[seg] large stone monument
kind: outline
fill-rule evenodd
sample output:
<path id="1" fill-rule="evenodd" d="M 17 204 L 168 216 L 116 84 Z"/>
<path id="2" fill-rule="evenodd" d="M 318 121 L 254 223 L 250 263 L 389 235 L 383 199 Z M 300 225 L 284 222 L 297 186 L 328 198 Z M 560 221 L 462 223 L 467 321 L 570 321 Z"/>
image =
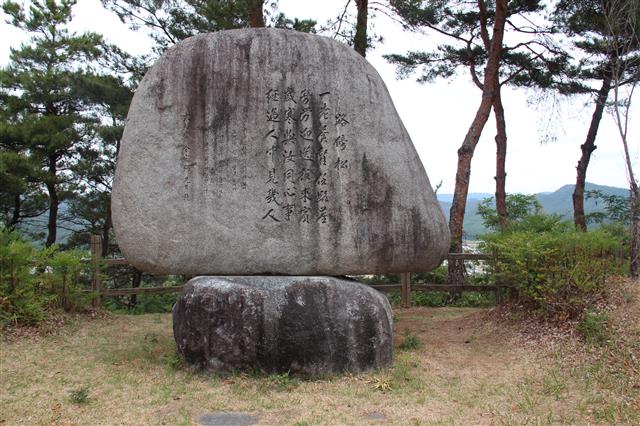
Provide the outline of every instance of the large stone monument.
<path id="1" fill-rule="evenodd" d="M 200 275 L 236 275 L 245 277 L 199 277 L 189 282 L 174 310 L 174 331 L 180 352 L 194 364 L 213 369 L 258 368 L 268 371 L 320 372 L 367 369 L 387 364 L 391 359 L 391 322 L 388 303 L 365 286 L 349 281 L 310 276 L 427 271 L 440 264 L 449 247 L 449 231 L 426 174 L 381 78 L 371 65 L 350 48 L 325 37 L 276 29 L 243 29 L 201 35 L 182 41 L 167 51 L 146 75 L 132 100 L 118 159 L 112 204 L 114 225 L 121 250 L 132 264 L 142 270 L 160 273 Z M 308 336 L 320 344 L 313 352 L 321 358 L 308 356 Z M 286 308 L 295 305 L 315 307 L 309 311 Z"/>

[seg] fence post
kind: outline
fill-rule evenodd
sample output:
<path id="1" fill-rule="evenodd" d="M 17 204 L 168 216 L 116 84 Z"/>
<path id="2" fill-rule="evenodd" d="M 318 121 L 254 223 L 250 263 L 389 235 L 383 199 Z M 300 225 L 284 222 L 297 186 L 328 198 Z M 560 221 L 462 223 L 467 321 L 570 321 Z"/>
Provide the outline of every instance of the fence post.
<path id="1" fill-rule="evenodd" d="M 498 306 L 502 305 L 503 301 L 503 293 L 502 295 L 503 290 L 501 286 L 497 285 L 496 286 L 495 296 L 496 298 L 496 303 Z"/>
<path id="2" fill-rule="evenodd" d="M 102 238 L 98 235 L 91 235 L 90 245 L 91 251 L 91 263 L 93 270 L 92 288 L 96 295 L 92 302 L 93 307 L 96 308 L 100 307 L 101 303 L 101 268 L 102 246 Z"/>
<path id="3" fill-rule="evenodd" d="M 410 275 L 409 271 L 401 274 L 402 282 L 401 288 L 401 292 L 402 306 L 405 307 L 411 307 L 411 294 Z"/>

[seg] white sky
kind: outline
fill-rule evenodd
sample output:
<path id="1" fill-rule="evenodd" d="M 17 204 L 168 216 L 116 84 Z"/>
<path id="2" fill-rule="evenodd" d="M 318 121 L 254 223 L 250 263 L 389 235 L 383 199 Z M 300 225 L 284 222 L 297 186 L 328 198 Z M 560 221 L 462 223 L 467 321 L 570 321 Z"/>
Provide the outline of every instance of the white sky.
<path id="1" fill-rule="evenodd" d="M 384 42 L 368 53 L 367 58 L 378 71 L 387 85 L 399 113 L 417 149 L 433 186 L 443 181 L 440 193 L 453 193 L 458 149 L 473 118 L 480 100 L 480 91 L 472 83 L 465 72 L 453 81 L 438 80 L 429 84 L 417 84 L 414 79 L 396 81 L 395 68 L 383 59 L 381 55 L 424 49 L 434 42 L 427 37 L 404 32 L 394 23 L 381 15 L 375 19 L 375 31 L 384 37 Z M 508 138 L 507 171 L 507 192 L 531 193 L 556 190 L 563 185 L 575 182 L 575 167 L 580 155 L 580 144 L 584 141 L 593 109 L 587 98 L 543 100 L 539 93 L 504 87 L 503 102 L 505 106 Z M 134 54 L 144 53 L 150 50 L 150 42 L 144 33 L 130 31 L 114 14 L 103 9 L 99 0 L 79 0 L 74 9 L 74 19 L 71 28 L 79 32 L 90 30 L 103 34 L 107 39 Z M 620 140 L 611 115 L 604 115 L 597 138 L 598 149 L 593 153 L 587 176 L 587 181 L 599 184 L 622 187 L 628 187 Z M 473 158 L 470 192 L 494 192 L 495 152 L 493 115 L 488 121 Z M 279 9 L 289 16 L 315 19 L 320 23 L 338 15 L 344 4 L 344 0 L 279 0 Z M 0 66 L 9 63 L 9 47 L 16 47 L 28 37 L 3 21 L 0 25 Z M 635 96 L 635 110 L 629 133 L 635 169 L 639 174 L 640 136 L 640 96 Z M 540 143 L 551 128 L 554 142 Z"/>

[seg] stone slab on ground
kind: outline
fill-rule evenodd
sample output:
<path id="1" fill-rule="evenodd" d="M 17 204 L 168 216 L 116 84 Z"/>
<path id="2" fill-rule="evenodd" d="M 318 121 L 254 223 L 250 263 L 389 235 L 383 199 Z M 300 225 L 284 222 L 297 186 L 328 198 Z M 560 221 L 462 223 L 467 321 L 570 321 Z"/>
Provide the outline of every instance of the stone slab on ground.
<path id="1" fill-rule="evenodd" d="M 385 415 L 383 413 L 377 412 L 367 413 L 366 417 L 368 420 L 372 420 L 383 421 L 387 419 Z"/>
<path id="2" fill-rule="evenodd" d="M 211 413 L 205 413 L 198 417 L 198 423 L 203 426 L 250 426 L 259 423 L 259 417 L 248 413 L 234 412 L 213 412 Z"/>
<path id="3" fill-rule="evenodd" d="M 179 353 L 190 364 L 203 369 L 217 371 L 257 370 L 268 373 L 287 372 L 315 376 L 347 371 L 358 372 L 386 366 L 392 362 L 392 312 L 386 297 L 368 286 L 353 281 L 331 277 L 273 277 L 269 276 L 217 277 L 195 277 L 188 282 L 173 309 L 174 335 Z"/>
<path id="4" fill-rule="evenodd" d="M 439 265 L 449 249 L 449 230 L 421 162 L 383 82 L 374 68 L 351 48 L 326 37 L 279 29 L 241 29 L 198 35 L 173 45 L 148 72 L 136 91 L 128 115 L 117 164 L 112 202 L 113 220 L 118 243 L 128 261 L 141 270 L 158 273 L 200 275 L 335 275 L 427 271 Z"/>

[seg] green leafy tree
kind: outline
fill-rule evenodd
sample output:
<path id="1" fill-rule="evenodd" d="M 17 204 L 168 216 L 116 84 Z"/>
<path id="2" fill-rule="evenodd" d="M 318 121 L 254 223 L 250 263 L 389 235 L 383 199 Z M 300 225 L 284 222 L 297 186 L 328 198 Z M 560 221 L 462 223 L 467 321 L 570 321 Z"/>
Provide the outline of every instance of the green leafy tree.
<path id="1" fill-rule="evenodd" d="M 63 201 L 71 197 L 75 189 L 75 178 L 69 170 L 78 158 L 80 147 L 89 142 L 92 126 L 97 120 L 95 112 L 95 94 L 90 91 L 91 82 L 97 78 L 98 61 L 104 54 L 106 48 L 101 36 L 95 33 L 71 34 L 66 27 L 70 20 L 74 0 L 46 1 L 32 1 L 28 10 L 13 1 L 3 2 L 3 10 L 9 17 L 8 22 L 32 35 L 29 43 L 11 51 L 9 66 L 0 71 L 0 98 L 4 105 L 0 140 L 13 145 L 13 152 L 28 158 L 35 170 L 25 173 L 46 191 L 48 208 L 46 247 L 56 243 L 59 205 Z"/>
<path id="2" fill-rule="evenodd" d="M 28 152 L 24 151 L 23 147 L 17 144 L 17 140 L 7 135 L 7 131 L 1 128 L 7 125 L 5 120 L 0 123 L 0 146 L 2 149 L 0 153 L 0 224 L 9 229 L 15 229 L 24 222 L 42 215 L 47 209 L 46 197 L 36 177 L 39 171 L 36 163 Z"/>
<path id="3" fill-rule="evenodd" d="M 522 221 L 529 216 L 540 214 L 543 210 L 535 195 L 515 194 L 507 194 L 506 200 L 507 210 L 507 220 L 508 224 L 513 224 Z M 477 208 L 477 212 L 483 220 L 484 226 L 495 231 L 502 229 L 495 205 L 495 200 L 492 196 L 483 199 Z"/>
<path id="4" fill-rule="evenodd" d="M 570 39 L 573 46 L 580 54 L 569 69 L 565 80 L 557 86 L 561 93 L 566 95 L 585 94 L 592 96 L 595 105 L 585 140 L 581 147 L 581 155 L 577 165 L 576 183 L 573 195 L 574 221 L 577 229 L 587 231 L 587 222 L 584 210 L 585 187 L 587 170 L 593 151 L 597 148 L 596 141 L 598 131 L 608 99 L 614 89 L 635 84 L 640 73 L 640 51 L 638 17 L 640 8 L 638 0 L 560 0 L 556 5 L 553 16 L 556 24 Z"/>
<path id="5" fill-rule="evenodd" d="M 637 176 L 638 170 L 634 168 L 632 157 L 629 146 L 631 142 L 629 123 L 631 106 L 635 90 L 640 84 L 640 0 L 603 0 L 603 6 L 605 10 L 607 42 L 610 51 L 617 52 L 616 59 L 612 64 L 612 81 L 614 101 L 612 109 L 612 114 L 621 140 L 630 193 L 629 202 L 629 208 L 631 219 L 630 267 L 630 276 L 636 279 L 640 277 L 640 187 Z"/>
<path id="6" fill-rule="evenodd" d="M 631 217 L 629 197 L 625 197 L 613 194 L 607 194 L 599 190 L 590 190 L 585 193 L 586 198 L 595 200 L 597 204 L 602 204 L 604 210 L 596 211 L 586 215 L 587 222 L 601 224 L 608 223 L 618 223 L 627 226 L 631 224 Z"/>
<path id="7" fill-rule="evenodd" d="M 561 70 L 566 60 L 564 52 L 557 48 L 549 37 L 550 29 L 542 23 L 536 24 L 545 5 L 540 1 L 445 1 L 429 2 L 418 0 L 392 0 L 392 4 L 408 29 L 417 31 L 425 29 L 438 36 L 445 36 L 448 42 L 440 44 L 436 51 L 426 52 L 420 51 L 403 54 L 388 55 L 387 59 L 398 66 L 398 75 L 402 78 L 419 71 L 418 82 L 428 82 L 438 78 L 451 78 L 461 69 L 466 69 L 481 92 L 481 102 L 458 153 L 458 162 L 455 188 L 450 217 L 450 228 L 452 236 L 452 252 L 460 251 L 462 247 L 462 229 L 473 153 L 492 109 L 496 119 L 496 205 L 501 226 L 506 226 L 507 214 L 505 185 L 506 179 L 505 169 L 507 140 L 505 115 L 501 95 L 501 88 L 508 84 L 519 86 L 549 88 L 553 82 L 553 74 Z"/>
<path id="8" fill-rule="evenodd" d="M 109 244 L 112 239 L 111 202 L 111 193 L 116 161 L 120 146 L 126 116 L 133 93 L 132 85 L 124 83 L 121 77 L 111 76 L 104 76 L 93 81 L 89 91 L 95 96 L 96 107 L 102 119 L 93 125 L 93 142 L 79 147 L 79 160 L 70 168 L 78 182 L 78 193 L 70 203 L 70 215 L 78 230 L 72 233 L 69 242 L 69 246 L 88 245 L 90 234 L 102 235 L 103 245 L 103 257 L 116 248 Z M 123 61 L 130 58 L 124 57 Z"/>
<path id="9" fill-rule="evenodd" d="M 170 46 L 184 39 L 197 34 L 237 28 L 271 26 L 309 32 L 314 30 L 315 21 L 309 20 L 290 19 L 277 11 L 277 1 L 253 0 L 222 1 L 218 0 L 184 0 L 168 2 L 159 2 L 155 0 L 102 0 L 103 5 L 117 14 L 123 22 L 128 23 L 133 30 L 143 27 L 150 31 L 150 35 L 155 43 L 154 50 L 156 54 L 160 54 Z"/>

